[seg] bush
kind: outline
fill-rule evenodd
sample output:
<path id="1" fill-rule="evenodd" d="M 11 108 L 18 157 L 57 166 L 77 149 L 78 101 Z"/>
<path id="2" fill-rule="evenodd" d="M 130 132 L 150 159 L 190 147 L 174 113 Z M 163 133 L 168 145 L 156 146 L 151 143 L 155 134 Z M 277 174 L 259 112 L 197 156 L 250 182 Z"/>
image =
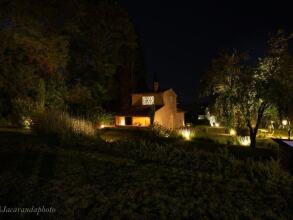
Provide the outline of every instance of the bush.
<path id="1" fill-rule="evenodd" d="M 96 108 L 95 110 L 92 110 L 88 118 L 90 118 L 91 122 L 92 120 L 94 124 L 99 126 L 102 125 L 114 125 L 114 116 L 112 114 L 108 113 L 104 110 L 100 108 Z"/>
<path id="2" fill-rule="evenodd" d="M 35 133 L 42 135 L 49 136 L 53 136 L 59 138 L 63 142 L 71 143 L 81 138 L 94 138 L 96 135 L 96 131 L 92 123 L 83 119 L 76 118 L 70 117 L 67 113 L 63 112 L 53 111 L 47 111 L 45 112 L 36 114 L 33 119 L 33 123 L 32 128 Z"/>
<path id="3" fill-rule="evenodd" d="M 17 98 L 12 101 L 13 108 L 12 117 L 13 122 L 21 126 L 24 126 L 23 122 L 24 120 L 24 118 L 28 118 L 32 116 L 34 113 L 36 108 L 36 104 L 32 99 L 28 98 Z"/>
<path id="4" fill-rule="evenodd" d="M 177 133 L 173 130 L 165 127 L 159 124 L 155 123 L 151 128 L 151 132 L 154 136 L 159 137 L 169 137 L 174 138 L 178 137 Z"/>

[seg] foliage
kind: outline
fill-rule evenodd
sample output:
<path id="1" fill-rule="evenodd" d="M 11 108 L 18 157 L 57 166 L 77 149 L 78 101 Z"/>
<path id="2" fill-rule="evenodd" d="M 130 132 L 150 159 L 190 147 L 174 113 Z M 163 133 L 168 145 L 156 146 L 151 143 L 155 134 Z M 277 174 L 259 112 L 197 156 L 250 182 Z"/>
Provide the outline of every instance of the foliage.
<path id="1" fill-rule="evenodd" d="M 70 50 L 71 58 L 69 62 L 68 69 L 70 73 L 69 80 L 73 87 L 76 86 L 86 87 L 90 94 L 89 99 L 90 105 L 95 107 L 105 105 L 118 107 L 129 106 L 130 93 L 134 91 L 143 80 L 144 70 L 141 64 L 142 60 L 139 54 L 140 49 L 137 34 L 125 10 L 117 4 L 106 1 L 100 1 L 97 3 L 91 3 L 83 4 L 84 7 L 79 7 L 76 18 L 75 29 L 67 31 L 69 35 L 74 34 L 74 38 L 71 38 L 71 45 Z"/>
<path id="2" fill-rule="evenodd" d="M 270 71 L 274 73 L 272 76 L 274 85 L 274 93 L 273 100 L 276 105 L 280 115 L 281 119 L 287 118 L 291 122 L 293 119 L 292 105 L 293 101 L 293 88 L 292 84 L 293 76 L 293 58 L 288 49 L 289 45 L 289 40 L 293 38 L 293 34 L 287 35 L 283 30 L 279 30 L 276 34 L 272 36 L 269 43 L 270 47 L 267 56 L 261 60 L 261 67 L 264 72 L 268 72 Z"/>
<path id="3" fill-rule="evenodd" d="M 29 0 L 24 2 L 17 0 L 13 1 L 0 1 L 1 6 L 0 13 L 0 115 L 6 118 L 15 110 L 11 100 L 20 99 L 31 99 L 38 111 L 49 109 L 62 111 L 66 110 L 75 115 L 86 117 L 98 108 L 112 109 L 116 107 L 129 106 L 129 94 L 139 88 L 143 88 L 145 70 L 140 46 L 137 34 L 127 12 L 115 1 L 73 1 Z"/>
<path id="4" fill-rule="evenodd" d="M 45 104 L 46 92 L 45 83 L 43 79 L 40 79 L 38 89 L 37 106 L 38 104 L 37 109 L 37 111 L 42 112 L 45 110 Z"/>
<path id="5" fill-rule="evenodd" d="M 104 110 L 100 108 L 96 108 L 90 115 L 90 117 L 94 124 L 99 125 L 114 125 L 114 116 L 112 114 L 108 113 Z"/>
<path id="6" fill-rule="evenodd" d="M 11 23 L 5 29 L 1 30 L 0 37 L 1 41 L 0 46 L 0 89 L 2 97 L 6 97 L 1 101 L 6 104 L 6 114 L 10 114 L 13 112 L 19 112 L 13 100 L 29 100 L 34 106 L 33 111 L 41 110 L 37 108 L 43 108 L 48 105 L 46 97 L 52 95 L 50 89 L 45 91 L 49 78 L 56 78 L 55 76 L 60 74 L 58 67 L 66 65 L 67 57 L 67 42 L 64 38 L 51 33 L 45 33 L 41 27 L 39 22 L 31 20 L 27 17 L 21 20 L 11 14 L 6 17 Z"/>
<path id="7" fill-rule="evenodd" d="M 277 117 L 277 113 L 276 108 L 280 113 L 284 108 L 281 107 L 279 97 L 275 94 L 285 93 L 292 88 L 292 85 L 280 87 L 282 75 L 286 72 L 291 77 L 292 75 L 285 61 L 289 57 L 286 45 L 288 39 L 280 31 L 277 34 L 272 36 L 269 42 L 267 55 L 259 61 L 256 66 L 252 66 L 247 63 L 247 55 L 236 53 L 238 52 L 228 53 L 222 53 L 218 58 L 214 60 L 203 82 L 206 87 L 206 94 L 212 95 L 215 101 L 211 108 L 226 127 L 231 128 L 236 128 L 236 130 L 242 129 L 246 127 L 249 131 L 251 143 L 251 147 L 255 149 L 256 137 L 260 125 L 264 117 L 268 119 Z M 283 98 L 282 103 L 287 109 L 291 102 L 289 99 Z M 292 63 L 293 58 L 290 58 Z"/>
<path id="8" fill-rule="evenodd" d="M 19 98 L 15 99 L 12 101 L 13 111 L 13 115 L 12 121 L 18 124 L 22 124 L 23 118 L 30 118 L 35 112 L 36 107 L 36 103 L 32 100 L 29 98 L 23 97 L 25 98 Z"/>
<path id="9" fill-rule="evenodd" d="M 215 143 L 201 142 L 201 149 L 190 142 L 168 144 L 160 144 L 148 141 L 132 142 L 101 143 L 87 147 L 77 148 L 64 148 L 60 146 L 57 150 L 51 147 L 47 147 L 43 141 L 42 148 L 37 140 L 33 140 L 34 136 L 29 137 L 17 135 L 19 143 L 1 136 L 1 145 L 5 139 L 11 143 L 9 148 L 1 148 L 0 161 L 2 169 L 0 171 L 0 202 L 12 207 L 37 205 L 56 208 L 56 212 L 52 214 L 40 214 L 42 219 L 71 219 L 78 218 L 85 219 L 102 218 L 153 219 L 226 219 L 254 218 L 265 219 L 290 219 L 292 215 L 293 196 L 293 177 L 280 168 L 278 161 L 267 161 L 239 160 L 230 155 L 229 150 L 224 149 L 211 152 L 204 150 Z"/>
<path id="10" fill-rule="evenodd" d="M 175 138 L 178 137 L 177 132 L 173 130 L 165 127 L 157 123 L 154 123 L 151 127 L 151 131 L 149 132 L 153 135 L 151 136 L 158 137 L 164 137 L 173 138 L 171 137 Z"/>
<path id="11" fill-rule="evenodd" d="M 61 142 L 66 144 L 69 143 L 75 143 L 78 139 L 83 138 L 95 138 L 96 131 L 92 123 L 83 119 L 70 117 L 67 113 L 63 112 L 51 111 L 44 112 L 40 112 L 34 115 L 33 120 L 33 124 L 32 128 L 34 132 L 40 135 L 55 137 L 61 140 Z"/>

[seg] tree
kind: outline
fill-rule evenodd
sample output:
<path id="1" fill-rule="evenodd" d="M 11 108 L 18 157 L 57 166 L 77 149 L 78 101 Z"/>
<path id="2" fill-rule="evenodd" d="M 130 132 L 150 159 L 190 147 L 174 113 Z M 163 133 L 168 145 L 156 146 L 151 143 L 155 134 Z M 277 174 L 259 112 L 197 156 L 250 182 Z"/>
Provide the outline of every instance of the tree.
<path id="1" fill-rule="evenodd" d="M 143 60 L 141 56 L 141 49 L 139 46 L 138 36 L 132 23 L 127 13 L 117 2 L 107 1 L 100 1 L 97 3 L 95 2 L 84 4 L 84 7 L 78 7 L 81 11 L 78 15 L 80 19 L 75 24 L 75 29 L 73 29 L 74 37 L 70 37 L 71 42 L 70 51 L 71 58 L 68 66 L 69 78 L 71 86 L 80 85 L 87 87 L 91 94 L 92 99 L 91 101 L 93 106 L 103 106 L 111 108 L 116 107 L 129 107 L 130 102 L 130 93 L 134 91 L 141 83 L 144 79 L 145 70 L 143 64 Z M 67 34 L 72 36 L 71 29 Z"/>
<path id="2" fill-rule="evenodd" d="M 37 105 L 38 106 L 37 109 L 38 112 L 42 112 L 46 109 L 45 108 L 46 92 L 45 83 L 43 79 L 40 79 L 39 82 L 38 90 Z"/>
<path id="3" fill-rule="evenodd" d="M 236 105 L 237 101 L 237 93 L 239 89 L 239 83 L 243 68 L 245 62 L 248 58 L 247 54 L 234 52 L 230 53 L 227 51 L 221 51 L 218 57 L 213 60 L 207 72 L 201 82 L 202 92 L 202 96 L 209 96 L 209 98 L 213 104 L 209 105 L 210 110 L 215 114 L 217 118 L 229 128 L 235 128 L 240 126 L 237 118 L 239 114 L 239 107 L 240 106 Z"/>
<path id="4" fill-rule="evenodd" d="M 274 109 L 278 109 L 280 113 L 285 112 L 289 114 L 288 110 L 292 102 L 292 84 L 288 83 L 293 76 L 292 71 L 292 58 L 289 56 L 287 43 L 289 38 L 281 31 L 269 38 L 268 51 L 266 56 L 259 60 L 258 64 L 254 66 L 248 64 L 246 55 L 240 54 L 236 52 L 230 53 L 222 53 L 217 59 L 213 60 L 212 64 L 208 72 L 203 81 L 203 85 L 206 85 L 206 94 L 213 96 L 215 101 L 212 105 L 213 110 L 226 126 L 236 128 L 238 135 L 245 127 L 248 129 L 251 143 L 250 146 L 254 149 L 256 145 L 256 137 L 260 126 L 264 116 L 275 114 Z"/>
<path id="5" fill-rule="evenodd" d="M 145 83 L 144 75 L 145 69 L 138 37 L 134 27 L 127 13 L 117 1 L 107 0 L 92 1 L 86 0 L 82 1 L 68 0 L 61 1 L 55 0 L 28 0 L 24 2 L 20 0 L 7 1 L 0 0 L 0 105 L 1 115 L 6 115 L 14 111 L 12 100 L 30 100 L 38 108 L 40 103 L 44 101 L 41 105 L 46 109 L 56 109 L 67 110 L 74 114 L 81 114 L 88 115 L 103 107 L 111 109 L 116 106 L 128 106 L 131 93 Z M 79 96 L 85 100 L 76 100 L 80 87 L 87 91 L 84 96 Z M 44 85 L 40 86 L 39 81 L 44 81 Z M 43 92 L 45 87 L 45 97 Z"/>
<path id="6" fill-rule="evenodd" d="M 292 85 L 293 77 L 293 58 L 289 51 L 289 40 L 293 38 L 293 34 L 287 34 L 283 31 L 279 30 L 276 34 L 272 35 L 269 42 L 269 49 L 267 55 L 261 61 L 260 67 L 263 72 L 271 75 L 273 83 L 274 93 L 272 97 L 275 104 L 279 112 L 280 120 L 285 118 L 292 122 L 293 120 L 293 83 Z"/>
<path id="7" fill-rule="evenodd" d="M 24 100 L 30 100 L 36 108 L 41 106 L 37 105 L 41 97 L 45 94 L 41 94 L 46 85 L 40 86 L 39 82 L 47 83 L 49 79 L 52 79 L 61 74 L 59 70 L 62 66 L 66 66 L 67 54 L 67 45 L 66 41 L 63 37 L 59 37 L 54 34 L 43 32 L 41 28 L 33 22 L 25 20 L 20 22 L 12 17 L 11 20 L 11 25 L 1 30 L 0 37 L 0 90 L 2 94 L 6 94 L 9 111 L 11 113 L 16 111 L 13 100 L 18 100 L 17 103 L 21 100 L 28 102 Z M 48 99 L 43 97 L 41 102 L 43 106 L 48 106 L 48 103 L 44 102 Z M 51 90 L 47 90 L 46 95 L 50 95 Z M 22 105 L 18 105 L 17 109 L 21 108 Z M 32 111 L 37 109 L 30 108 Z"/>

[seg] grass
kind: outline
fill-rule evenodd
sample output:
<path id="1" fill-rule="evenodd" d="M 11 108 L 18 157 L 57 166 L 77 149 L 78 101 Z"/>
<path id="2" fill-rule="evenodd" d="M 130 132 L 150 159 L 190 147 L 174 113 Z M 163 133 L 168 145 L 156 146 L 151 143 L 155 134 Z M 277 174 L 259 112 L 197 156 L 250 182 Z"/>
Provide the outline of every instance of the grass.
<path id="1" fill-rule="evenodd" d="M 278 162 L 268 159 L 275 155 L 273 151 L 262 149 L 258 150 L 260 157 L 251 159 L 248 148 L 226 147 L 205 139 L 198 139 L 193 142 L 184 142 L 180 140 L 171 142 L 152 142 L 148 140 L 126 141 L 110 143 L 100 141 L 84 146 L 64 146 L 56 145 L 52 140 L 27 133 L 8 131 L 1 131 L 0 136 L 0 204 L 11 207 L 52 206 L 57 210 L 55 214 L 41 214 L 37 218 L 48 219 L 195 219 L 290 219 L 293 215 L 293 177 L 279 167 Z M 33 219 L 37 215 L 23 214 L 23 219 Z M 135 135 L 134 131 L 123 131 Z M 245 156 L 243 152 L 249 152 Z"/>

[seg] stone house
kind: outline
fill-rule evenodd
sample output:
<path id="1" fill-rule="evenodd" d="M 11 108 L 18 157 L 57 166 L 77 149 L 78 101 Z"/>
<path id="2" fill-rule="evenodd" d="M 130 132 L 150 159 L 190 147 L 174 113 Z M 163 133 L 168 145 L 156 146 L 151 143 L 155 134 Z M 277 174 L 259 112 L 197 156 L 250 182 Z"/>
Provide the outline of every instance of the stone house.
<path id="1" fill-rule="evenodd" d="M 129 109 L 123 112 L 116 114 L 115 118 L 115 122 L 116 126 L 128 126 L 147 127 L 151 125 L 151 119 L 153 114 L 153 122 L 170 129 L 174 129 L 182 127 L 185 125 L 184 118 L 184 112 L 177 108 L 177 95 L 172 88 L 160 90 L 158 82 L 154 82 L 153 91 L 144 92 L 140 93 L 135 93 L 131 94 L 131 105 Z"/>

